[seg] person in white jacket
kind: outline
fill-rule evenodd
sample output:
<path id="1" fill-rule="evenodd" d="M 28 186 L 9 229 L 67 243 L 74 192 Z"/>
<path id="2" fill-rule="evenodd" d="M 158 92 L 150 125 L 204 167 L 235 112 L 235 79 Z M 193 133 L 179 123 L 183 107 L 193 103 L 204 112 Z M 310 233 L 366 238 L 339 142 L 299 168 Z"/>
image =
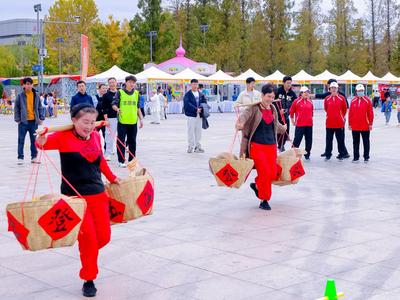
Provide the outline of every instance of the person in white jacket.
<path id="1" fill-rule="evenodd" d="M 151 124 L 160 124 L 160 102 L 160 98 L 161 88 L 159 87 L 156 89 L 158 90 L 153 92 L 154 95 L 151 98 L 151 105 L 152 111 L 151 111 L 153 118 L 153 122 L 152 120 Z"/>
<path id="2" fill-rule="evenodd" d="M 167 100 L 163 93 L 165 92 L 161 89 L 159 93 L 158 93 L 160 101 L 160 116 L 161 120 L 166 120 L 166 102 Z"/>

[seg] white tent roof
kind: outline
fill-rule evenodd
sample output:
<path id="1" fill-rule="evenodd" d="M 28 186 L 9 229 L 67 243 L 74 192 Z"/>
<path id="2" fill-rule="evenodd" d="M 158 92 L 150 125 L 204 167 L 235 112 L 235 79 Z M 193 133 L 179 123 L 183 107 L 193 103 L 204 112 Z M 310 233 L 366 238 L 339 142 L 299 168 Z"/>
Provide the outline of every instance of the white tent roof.
<path id="1" fill-rule="evenodd" d="M 251 69 L 248 69 L 247 71 L 234 78 L 237 81 L 245 81 L 247 78 L 252 77 L 257 81 L 265 81 L 264 77 L 261 76 Z"/>
<path id="2" fill-rule="evenodd" d="M 108 70 L 99 74 L 87 78 L 86 82 L 90 83 L 91 82 L 105 82 L 111 77 L 115 77 L 120 83 L 120 81 L 124 81 L 126 76 L 133 75 L 119 68 L 119 67 L 115 65 Z"/>
<path id="3" fill-rule="evenodd" d="M 174 79 L 173 75 L 172 75 L 161 70 L 153 66 L 135 75 L 138 81 L 139 82 L 143 83 L 154 80 L 172 80 Z"/>
<path id="4" fill-rule="evenodd" d="M 325 82 L 331 79 L 334 79 L 338 77 L 338 76 L 332 73 L 327 70 L 326 70 L 320 74 L 314 76 L 314 81 L 319 82 Z"/>
<path id="5" fill-rule="evenodd" d="M 337 79 L 339 83 L 357 82 L 361 81 L 361 77 L 353 73 L 352 71 L 348 70 L 343 74 L 337 77 L 336 79 Z"/>
<path id="6" fill-rule="evenodd" d="M 291 77 L 294 83 L 302 83 L 308 81 L 306 82 L 313 81 L 315 77 L 309 74 L 303 70 L 302 70 L 295 75 Z"/>
<path id="7" fill-rule="evenodd" d="M 235 79 L 231 76 L 230 75 L 225 73 L 221 70 L 220 70 L 215 73 L 209 76 L 208 77 L 209 81 L 210 80 L 221 82 L 230 81 L 235 81 Z"/>
<path id="8" fill-rule="evenodd" d="M 368 72 L 365 76 L 361 78 L 361 81 L 366 82 L 375 82 L 380 81 L 380 78 L 376 76 L 370 71 L 368 71 Z"/>
<path id="9" fill-rule="evenodd" d="M 195 72 L 189 68 L 187 68 L 182 71 L 174 75 L 172 75 L 172 78 L 176 80 L 186 80 L 197 79 L 200 81 L 208 81 L 210 80 L 206 77 Z"/>
<path id="10" fill-rule="evenodd" d="M 283 81 L 283 77 L 286 75 L 282 73 L 278 70 L 277 69 L 274 73 L 269 75 L 264 78 L 265 81 L 270 82 L 279 82 Z"/>
<path id="11" fill-rule="evenodd" d="M 387 74 L 382 77 L 380 81 L 385 82 L 400 82 L 400 78 L 397 77 L 390 72 L 387 73 Z"/>

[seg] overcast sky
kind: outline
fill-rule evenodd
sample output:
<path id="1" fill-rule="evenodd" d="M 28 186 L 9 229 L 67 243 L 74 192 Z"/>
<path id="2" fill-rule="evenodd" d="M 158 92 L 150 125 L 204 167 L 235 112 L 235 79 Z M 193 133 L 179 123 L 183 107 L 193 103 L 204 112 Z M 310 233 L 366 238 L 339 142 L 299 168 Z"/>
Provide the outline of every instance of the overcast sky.
<path id="1" fill-rule="evenodd" d="M 24 0 L 17 1 L 5 1 L 1 7 L 0 20 L 3 20 L 17 18 L 36 18 L 35 14 L 33 10 L 33 4 L 42 3 L 42 13 L 47 14 L 49 8 L 54 2 L 54 0 Z M 124 18 L 131 19 L 134 14 L 138 11 L 137 6 L 138 0 L 95 0 L 99 11 L 99 16 L 102 20 L 106 20 L 108 15 L 112 14 L 116 19 L 123 20 Z M 364 14 L 366 9 L 365 0 L 353 0 L 360 16 Z M 323 12 L 327 12 L 331 7 L 331 0 L 321 0 L 321 7 Z M 294 2 L 297 4 L 301 1 L 297 0 Z M 164 0 L 163 3 L 168 2 Z"/>

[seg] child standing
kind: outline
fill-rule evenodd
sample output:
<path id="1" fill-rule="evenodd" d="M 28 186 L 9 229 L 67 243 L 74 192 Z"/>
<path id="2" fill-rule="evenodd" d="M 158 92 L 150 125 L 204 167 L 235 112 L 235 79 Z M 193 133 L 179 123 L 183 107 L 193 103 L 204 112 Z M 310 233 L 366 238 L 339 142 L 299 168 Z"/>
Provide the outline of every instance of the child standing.
<path id="1" fill-rule="evenodd" d="M 389 124 L 390 119 L 392 110 L 393 101 L 389 95 L 386 99 L 386 101 L 382 104 L 382 108 L 381 112 L 383 112 L 385 116 L 386 122 L 386 124 L 384 125 L 388 126 Z"/>

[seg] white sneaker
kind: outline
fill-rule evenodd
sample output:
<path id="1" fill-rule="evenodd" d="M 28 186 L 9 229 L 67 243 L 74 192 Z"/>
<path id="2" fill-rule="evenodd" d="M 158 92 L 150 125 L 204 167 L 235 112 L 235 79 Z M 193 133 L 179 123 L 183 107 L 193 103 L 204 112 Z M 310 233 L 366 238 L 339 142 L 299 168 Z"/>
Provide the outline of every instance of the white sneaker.
<path id="1" fill-rule="evenodd" d="M 192 147 L 188 147 L 187 153 L 193 153 L 194 149 Z"/>
<path id="2" fill-rule="evenodd" d="M 23 165 L 24 161 L 23 159 L 18 159 L 17 164 L 18 165 Z"/>
<path id="3" fill-rule="evenodd" d="M 106 161 L 111 161 L 111 159 L 110 155 L 106 155 L 105 158 Z"/>
<path id="4" fill-rule="evenodd" d="M 117 165 L 121 168 L 125 168 L 128 166 L 124 163 L 120 163 Z"/>

